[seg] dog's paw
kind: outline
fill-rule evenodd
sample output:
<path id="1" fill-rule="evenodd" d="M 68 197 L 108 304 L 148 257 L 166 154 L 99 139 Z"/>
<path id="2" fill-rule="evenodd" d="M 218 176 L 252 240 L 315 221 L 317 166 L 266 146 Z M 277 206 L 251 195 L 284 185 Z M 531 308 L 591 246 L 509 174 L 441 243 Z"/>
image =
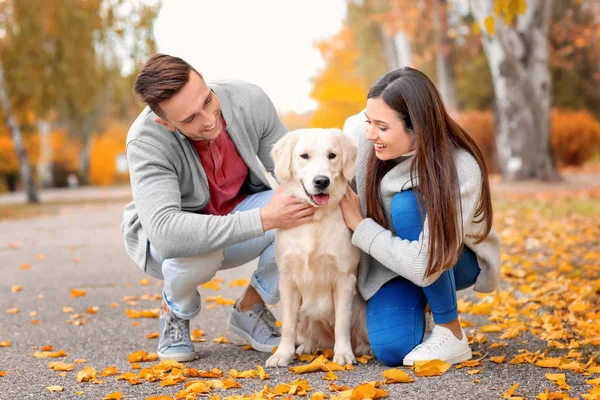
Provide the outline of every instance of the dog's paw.
<path id="1" fill-rule="evenodd" d="M 292 362 L 293 358 L 293 352 L 284 352 L 278 350 L 267 360 L 265 364 L 267 368 L 282 367 L 286 367 Z"/>
<path id="2" fill-rule="evenodd" d="M 296 354 L 300 355 L 301 354 L 313 354 L 313 353 L 316 349 L 316 347 L 311 343 L 303 343 L 297 348 L 296 353 Z"/>
<path id="3" fill-rule="evenodd" d="M 354 350 L 354 354 L 358 356 L 367 355 L 373 355 L 372 349 L 368 343 L 359 343 Z"/>
<path id="4" fill-rule="evenodd" d="M 333 362 L 337 363 L 343 366 L 343 365 L 350 364 L 356 364 L 356 360 L 352 351 L 338 351 L 334 353 Z"/>

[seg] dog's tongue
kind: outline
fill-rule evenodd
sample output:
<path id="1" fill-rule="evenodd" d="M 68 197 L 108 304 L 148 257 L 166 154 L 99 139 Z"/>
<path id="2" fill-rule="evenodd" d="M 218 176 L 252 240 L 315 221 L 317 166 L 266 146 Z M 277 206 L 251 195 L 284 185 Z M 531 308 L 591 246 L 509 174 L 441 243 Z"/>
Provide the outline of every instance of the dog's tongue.
<path id="1" fill-rule="evenodd" d="M 316 195 L 312 195 L 312 197 L 314 201 L 317 205 L 323 205 L 327 204 L 330 196 L 328 195 L 330 194 L 320 194 Z"/>

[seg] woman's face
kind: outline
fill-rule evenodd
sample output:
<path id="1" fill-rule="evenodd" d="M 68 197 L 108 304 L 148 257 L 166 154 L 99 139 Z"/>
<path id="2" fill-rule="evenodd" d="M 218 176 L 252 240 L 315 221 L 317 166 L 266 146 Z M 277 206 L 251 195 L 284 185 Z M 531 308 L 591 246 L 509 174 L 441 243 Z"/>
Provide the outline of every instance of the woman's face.
<path id="1" fill-rule="evenodd" d="M 415 148 L 413 135 L 406 130 L 404 123 L 393 109 L 389 107 L 381 97 L 368 98 L 365 112 L 367 125 L 366 135 L 366 139 L 372 142 L 376 153 L 376 157 L 381 160 L 390 160 L 401 156 L 411 151 Z"/>

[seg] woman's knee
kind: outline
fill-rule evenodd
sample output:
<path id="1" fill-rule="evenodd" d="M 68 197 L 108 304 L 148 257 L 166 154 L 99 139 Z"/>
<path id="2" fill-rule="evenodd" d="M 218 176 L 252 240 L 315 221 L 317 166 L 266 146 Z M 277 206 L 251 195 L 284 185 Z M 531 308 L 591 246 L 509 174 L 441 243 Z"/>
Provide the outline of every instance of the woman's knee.
<path id="1" fill-rule="evenodd" d="M 424 331 L 414 326 L 410 327 L 406 326 L 404 328 L 400 327 L 396 327 L 386 332 L 380 332 L 374 335 L 369 329 L 369 339 L 374 356 L 385 365 L 394 367 L 402 365 L 404 357 L 418 345 L 421 343 Z"/>
<path id="2" fill-rule="evenodd" d="M 418 240 L 423 230 L 424 213 L 422 216 L 418 203 L 417 196 L 414 191 L 411 189 L 409 190 L 402 191 L 393 196 L 391 204 L 391 213 L 393 225 L 397 236 L 400 238 L 410 240 Z M 423 208 L 422 212 L 425 212 Z"/>
<path id="3" fill-rule="evenodd" d="M 425 320 L 424 313 L 426 302 L 423 290 L 412 283 L 402 278 L 396 278 L 383 286 L 367 303 L 367 326 L 370 343 L 375 356 L 386 365 L 401 365 L 404 357 L 418 344 L 422 341 L 425 328 Z"/>

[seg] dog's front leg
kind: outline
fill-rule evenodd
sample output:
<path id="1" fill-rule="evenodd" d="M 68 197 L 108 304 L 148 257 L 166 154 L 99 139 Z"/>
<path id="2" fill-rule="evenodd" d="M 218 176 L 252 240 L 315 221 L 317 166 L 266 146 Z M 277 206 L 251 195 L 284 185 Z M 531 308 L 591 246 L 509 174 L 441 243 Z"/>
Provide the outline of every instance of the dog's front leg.
<path id="1" fill-rule="evenodd" d="M 356 277 L 353 275 L 348 275 L 347 277 L 339 278 L 334 288 L 335 325 L 334 333 L 335 337 L 334 356 L 333 361 L 341 365 L 357 363 L 352 350 L 350 332 L 351 334 L 352 311 L 352 307 L 355 290 Z"/>
<path id="2" fill-rule="evenodd" d="M 300 293 L 288 277 L 282 275 L 280 278 L 280 288 L 282 308 L 282 335 L 280 344 L 277 350 L 266 362 L 266 367 L 284 367 L 289 365 L 292 361 L 295 350 L 296 332 L 301 298 Z"/>

